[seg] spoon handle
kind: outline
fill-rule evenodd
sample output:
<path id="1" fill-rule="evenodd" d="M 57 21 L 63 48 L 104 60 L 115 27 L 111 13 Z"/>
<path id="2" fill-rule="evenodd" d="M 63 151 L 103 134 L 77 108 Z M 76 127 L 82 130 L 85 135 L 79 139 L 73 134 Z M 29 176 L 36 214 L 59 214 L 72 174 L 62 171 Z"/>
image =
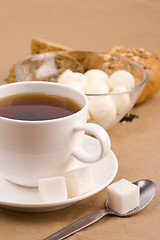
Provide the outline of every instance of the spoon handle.
<path id="1" fill-rule="evenodd" d="M 51 235 L 44 239 L 42 240 L 58 240 L 63 239 L 77 232 L 94 223 L 101 219 L 101 218 L 109 213 L 106 208 L 101 210 L 99 210 L 88 215 L 83 217 L 80 219 L 74 222 L 66 227 Z"/>

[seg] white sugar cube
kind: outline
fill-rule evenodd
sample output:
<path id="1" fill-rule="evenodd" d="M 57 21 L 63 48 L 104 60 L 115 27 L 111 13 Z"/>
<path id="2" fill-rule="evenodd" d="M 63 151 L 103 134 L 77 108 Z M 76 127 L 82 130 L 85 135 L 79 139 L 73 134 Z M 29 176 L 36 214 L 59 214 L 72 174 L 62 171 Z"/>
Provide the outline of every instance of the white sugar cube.
<path id="1" fill-rule="evenodd" d="M 38 183 L 39 193 L 42 200 L 42 201 L 47 202 L 56 202 L 66 200 L 68 196 L 67 190 L 65 177 L 61 176 L 59 176 L 55 177 L 45 178 L 39 179 Z"/>
<path id="2" fill-rule="evenodd" d="M 119 181 L 114 183 L 107 187 L 108 204 L 112 209 L 121 214 L 124 214 L 130 211 L 139 206 L 140 190 L 138 186 L 123 178 Z"/>
<path id="3" fill-rule="evenodd" d="M 90 169 L 87 165 L 87 167 L 83 167 L 78 169 L 73 170 L 69 172 L 65 173 L 67 187 L 68 193 L 69 198 L 77 197 L 90 191 L 94 189 L 95 185 L 95 183 Z"/>
<path id="4" fill-rule="evenodd" d="M 125 94 L 113 95 L 112 94 L 112 99 L 114 102 L 116 106 L 117 110 L 117 114 L 119 114 L 127 111 L 127 108 L 129 111 L 130 101 L 130 97 L 128 93 L 123 93 Z M 128 90 L 124 87 L 117 87 L 111 92 L 119 93 L 123 91 Z"/>
<path id="5" fill-rule="evenodd" d="M 135 86 L 135 81 L 133 75 L 131 73 L 124 70 L 119 70 L 115 72 L 111 74 L 111 75 L 108 80 L 108 84 L 110 85 L 111 89 L 113 89 L 120 86 L 122 86 L 128 88 L 126 89 L 131 88 Z"/>
<path id="6" fill-rule="evenodd" d="M 108 78 L 107 72 L 106 74 L 104 71 L 96 69 L 91 69 L 93 70 L 89 70 L 84 74 L 87 80 L 86 93 L 89 94 L 93 94 L 100 93 L 100 94 L 104 93 L 108 93 L 109 91 L 109 87 L 107 82 Z"/>
<path id="7" fill-rule="evenodd" d="M 106 128 L 116 119 L 117 109 L 116 111 L 116 106 L 111 97 L 109 96 L 92 96 L 94 97 L 89 97 L 89 111 L 94 120 L 104 128 Z"/>

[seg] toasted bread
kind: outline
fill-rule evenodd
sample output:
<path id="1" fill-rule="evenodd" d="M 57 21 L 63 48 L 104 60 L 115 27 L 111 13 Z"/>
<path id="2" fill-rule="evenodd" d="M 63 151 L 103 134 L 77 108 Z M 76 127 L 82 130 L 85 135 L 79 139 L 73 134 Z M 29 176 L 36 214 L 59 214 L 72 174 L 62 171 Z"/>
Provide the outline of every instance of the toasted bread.
<path id="1" fill-rule="evenodd" d="M 36 54 L 48 52 L 63 51 L 68 51 L 72 49 L 65 47 L 58 44 L 43 40 L 39 39 L 32 39 L 31 42 L 31 54 Z"/>
<path id="2" fill-rule="evenodd" d="M 51 42 L 39 39 L 31 39 L 31 44 L 30 46 L 31 50 L 31 54 L 36 54 L 48 52 L 63 51 L 67 51 L 72 50 L 66 47 L 64 47 L 58 44 L 52 43 Z M 14 65 L 10 68 L 8 76 L 6 80 L 7 84 L 8 83 L 16 82 L 17 80 L 15 74 L 15 68 L 18 63 L 18 61 L 16 64 L 12 64 Z"/>

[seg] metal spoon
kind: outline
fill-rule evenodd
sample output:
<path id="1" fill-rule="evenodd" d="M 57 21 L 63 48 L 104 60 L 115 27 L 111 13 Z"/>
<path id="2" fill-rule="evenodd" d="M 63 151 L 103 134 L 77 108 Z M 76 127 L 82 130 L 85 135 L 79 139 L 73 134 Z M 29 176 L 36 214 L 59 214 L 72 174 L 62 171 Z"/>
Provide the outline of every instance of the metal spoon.
<path id="1" fill-rule="evenodd" d="M 116 212 L 108 206 L 107 201 L 105 203 L 106 208 L 101 210 L 99 210 L 88 215 L 83 217 L 57 232 L 51 235 L 44 239 L 42 240 L 58 240 L 63 239 L 77 232 L 94 223 L 101 219 L 104 216 L 108 214 L 117 215 L 115 216 L 123 217 L 127 217 L 135 214 L 142 210 L 143 208 L 147 206 L 152 199 L 156 191 L 156 187 L 155 183 L 150 180 L 144 179 L 145 180 L 140 180 L 136 182 L 134 182 L 134 184 L 140 187 L 140 206 L 139 206 L 136 208 L 127 213 L 122 215 Z"/>

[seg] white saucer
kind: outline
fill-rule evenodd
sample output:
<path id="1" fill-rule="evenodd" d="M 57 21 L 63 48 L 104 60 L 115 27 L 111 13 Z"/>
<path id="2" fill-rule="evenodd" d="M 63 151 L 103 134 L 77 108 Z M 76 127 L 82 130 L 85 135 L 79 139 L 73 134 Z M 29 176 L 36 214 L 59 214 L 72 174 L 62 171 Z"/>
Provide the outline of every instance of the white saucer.
<path id="1" fill-rule="evenodd" d="M 118 164 L 117 159 L 113 152 L 110 150 L 109 154 L 98 162 L 90 165 L 96 185 L 95 189 L 83 195 L 63 201 L 54 203 L 45 203 L 41 201 L 39 196 L 38 189 L 36 188 L 23 187 L 10 182 L 5 179 L 0 175 L 0 206 L 5 208 L 18 211 L 33 212 L 45 212 L 57 210 L 74 204 L 79 201 L 87 198 L 97 193 L 106 187 L 114 178 L 117 172 L 118 168 Z M 100 149 L 99 142 L 95 139 L 91 137 L 86 136 L 83 144 L 85 149 L 94 153 L 97 153 Z M 82 163 L 77 160 L 73 158 L 72 163 L 68 170 L 73 169 L 77 167 L 86 166 L 87 164 Z"/>

